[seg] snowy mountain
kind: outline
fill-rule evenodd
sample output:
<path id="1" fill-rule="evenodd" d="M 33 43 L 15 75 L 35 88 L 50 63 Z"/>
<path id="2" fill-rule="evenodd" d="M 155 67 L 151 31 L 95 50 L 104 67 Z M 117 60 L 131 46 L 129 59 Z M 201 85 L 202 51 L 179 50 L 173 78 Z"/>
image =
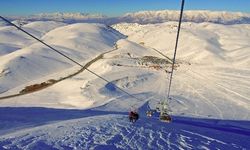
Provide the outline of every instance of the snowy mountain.
<path id="1" fill-rule="evenodd" d="M 99 14 L 77 13 L 46 13 L 35 15 L 24 17 L 20 20 L 33 21 L 45 20 L 56 21 L 61 21 L 67 23 L 86 22 L 99 23 L 103 23 L 111 25 L 124 22 L 129 23 L 137 23 L 141 24 L 156 23 L 161 23 L 169 21 L 178 21 L 179 17 L 179 11 L 171 10 L 163 10 L 159 11 L 143 11 L 132 13 L 128 13 L 122 16 L 114 17 L 109 17 Z M 195 23 L 208 22 L 222 24 L 250 24 L 250 14 L 246 13 L 236 12 L 214 11 L 202 10 L 185 10 L 184 13 L 183 20 L 186 22 L 197 22 Z M 17 20 L 21 18 L 12 16 L 11 20 Z"/>
<path id="2" fill-rule="evenodd" d="M 240 24 L 226 25 L 210 23 L 199 23 L 187 22 L 183 23 L 180 35 L 180 40 L 174 73 L 169 105 L 173 122 L 169 124 L 159 121 L 159 113 L 155 113 L 151 119 L 146 116 L 146 111 L 157 107 L 159 102 L 165 100 L 169 83 L 171 60 L 174 48 L 177 26 L 177 22 L 168 21 L 164 23 L 148 24 L 144 25 L 136 23 L 122 23 L 109 26 L 103 24 L 83 23 L 69 24 L 56 21 L 34 21 L 29 20 L 22 25 L 23 28 L 42 40 L 104 78 L 109 82 L 107 82 L 73 63 L 12 27 L 1 24 L 0 29 L 0 149 L 138 149 L 250 149 L 249 141 L 250 131 L 250 66 L 249 50 L 250 24 Z M 140 116 L 139 120 L 134 124 L 128 121 L 128 114 L 129 110 L 137 110 Z M 130 96 L 118 89 L 114 84 L 134 96 Z M 15 19 L 13 23 L 19 23 Z"/>
<path id="3" fill-rule="evenodd" d="M 192 11 L 186 10 L 185 9 L 183 16 L 183 21 L 188 22 L 194 22 L 198 23 L 205 22 L 209 22 L 223 24 L 239 24 L 250 23 L 250 14 L 237 12 L 239 13 L 234 12 L 212 11 L 202 11 L 196 10 L 198 11 L 190 10 Z M 124 22 L 137 23 L 143 24 L 154 23 L 161 23 L 169 21 L 178 21 L 180 12 L 179 11 L 167 10 L 163 10 L 161 11 L 142 11 L 133 13 L 129 13 L 124 15 L 120 19 L 126 21 Z"/>
<path id="4" fill-rule="evenodd" d="M 82 13 L 64 13 L 58 12 L 56 13 L 43 13 L 36 15 L 32 16 L 35 18 L 37 17 L 44 18 L 58 18 L 73 19 L 78 19 L 93 18 L 102 18 L 106 17 L 106 16 L 99 14 Z"/>
<path id="5" fill-rule="evenodd" d="M 19 22 L 17 23 L 20 24 L 27 24 L 28 22 L 41 21 L 52 21 L 68 23 L 104 23 L 105 21 L 108 17 L 104 15 L 98 14 L 80 13 L 68 13 L 56 12 L 54 13 L 43 13 L 31 15 L 25 16 L 6 16 L 8 19 Z M 5 24 L 4 22 L 0 22 L 0 27 L 1 25 L 1 24 Z"/>
<path id="6" fill-rule="evenodd" d="M 59 20 L 59 21 L 65 19 L 72 19 L 77 20 L 94 18 L 99 19 L 108 17 L 100 14 L 81 13 L 68 13 L 56 12 L 54 13 L 43 13 L 31 15 L 25 16 L 10 16 L 8 17 L 14 20 L 22 18 L 24 20 L 50 20 L 54 21 Z"/>

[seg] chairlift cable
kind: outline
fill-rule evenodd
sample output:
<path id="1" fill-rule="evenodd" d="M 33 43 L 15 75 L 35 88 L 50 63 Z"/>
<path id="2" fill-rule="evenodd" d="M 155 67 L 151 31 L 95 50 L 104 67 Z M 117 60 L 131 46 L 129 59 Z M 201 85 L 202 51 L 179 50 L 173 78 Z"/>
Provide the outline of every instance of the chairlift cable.
<path id="1" fill-rule="evenodd" d="M 184 6 L 185 0 L 182 0 L 180 14 L 178 27 L 176 39 L 175 48 L 174 55 L 172 63 L 171 75 L 170 76 L 169 86 L 167 96 L 168 100 L 169 99 L 172 81 L 172 79 L 174 68 L 175 63 L 176 59 L 177 48 L 178 46 L 179 36 L 181 25 L 183 13 Z"/>

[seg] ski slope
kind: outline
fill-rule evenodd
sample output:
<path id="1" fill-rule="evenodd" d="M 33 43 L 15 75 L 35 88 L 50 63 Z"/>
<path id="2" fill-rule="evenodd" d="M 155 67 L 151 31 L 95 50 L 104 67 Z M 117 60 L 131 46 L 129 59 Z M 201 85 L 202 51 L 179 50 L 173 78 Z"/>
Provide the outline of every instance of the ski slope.
<path id="1" fill-rule="evenodd" d="M 160 122 L 157 118 L 152 118 L 148 119 L 143 116 L 134 124 L 128 122 L 127 112 L 98 111 L 96 110 L 67 110 L 38 108 L 12 108 L 7 111 L 12 115 L 16 115 L 16 113 L 22 113 L 23 115 L 28 117 L 33 116 L 33 117 L 25 122 L 32 125 L 36 122 L 37 127 L 31 127 L 0 136 L 1 141 L 0 146 L 5 149 L 141 149 L 139 150 L 148 149 L 212 149 L 216 148 L 221 149 L 249 149 L 249 142 L 250 130 L 245 128 L 240 128 L 232 126 L 227 126 L 227 123 L 232 124 L 233 122 L 235 126 L 244 124 L 249 125 L 244 122 L 198 119 L 193 119 L 180 117 L 176 117 L 172 123 L 168 124 Z M 42 121 L 38 118 L 44 116 L 44 112 L 48 118 Z M 34 115 L 29 114 L 33 111 Z M 45 125 L 40 125 L 45 123 Z"/>
<path id="2" fill-rule="evenodd" d="M 114 51 L 104 54 L 102 59 L 90 65 L 88 69 L 97 73 L 109 81 L 108 83 L 88 72 L 84 71 L 68 79 L 64 80 L 37 92 L 13 98 L 0 100 L 0 148 L 7 149 L 142 149 L 249 149 L 250 126 L 250 89 L 249 50 L 250 28 L 249 24 L 233 25 L 223 25 L 208 23 L 194 23 L 188 22 L 183 24 L 180 39 L 180 43 L 177 55 L 177 64 L 174 74 L 170 105 L 173 122 L 169 124 L 158 121 L 158 114 L 149 119 L 144 114 L 149 108 L 155 109 L 158 102 L 165 99 L 168 86 L 170 65 L 167 58 L 163 54 L 171 58 L 173 54 L 174 44 L 176 33 L 176 22 L 143 25 L 137 24 L 116 24 L 111 27 L 100 24 L 79 23 L 70 25 L 57 22 L 47 22 L 40 21 L 27 23 L 24 28 L 69 56 L 84 64 L 98 55 L 113 49 Z M 0 68 L 0 97 L 17 93 L 26 86 L 52 79 L 58 79 L 79 70 L 79 67 L 16 30 L 8 26 L 0 26 L 1 45 Z M 135 124 L 129 123 L 127 114 L 132 109 L 138 109 L 141 118 Z M 115 87 L 113 83 L 136 97 L 130 97 Z M 14 46 L 9 38 L 12 34 L 20 43 Z"/>
<path id="3" fill-rule="evenodd" d="M 248 56 L 249 54 L 249 25 L 222 25 L 207 23 L 203 23 L 199 24 L 195 23 L 183 23 L 179 47 L 177 55 L 177 60 L 180 64 L 180 66 L 175 73 L 172 93 L 174 100 L 171 102 L 173 106 L 174 112 L 178 112 L 183 114 L 188 113 L 188 116 L 195 115 L 204 117 L 207 116 L 224 119 L 245 119 L 249 120 L 249 100 L 250 102 L 249 87 L 250 83 L 249 76 L 249 71 L 250 60 Z M 154 25 L 124 24 L 114 25 L 114 28 L 127 35 L 129 40 L 134 41 L 148 47 L 157 49 L 167 56 L 173 56 L 174 42 L 177 28 L 175 24 L 170 22 Z"/>

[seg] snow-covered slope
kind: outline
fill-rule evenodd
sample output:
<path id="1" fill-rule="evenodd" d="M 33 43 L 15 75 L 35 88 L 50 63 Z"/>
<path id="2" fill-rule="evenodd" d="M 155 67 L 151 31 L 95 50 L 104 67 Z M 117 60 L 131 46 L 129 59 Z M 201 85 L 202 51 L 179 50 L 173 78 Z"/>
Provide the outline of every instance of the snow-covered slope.
<path id="1" fill-rule="evenodd" d="M 32 123 L 36 122 L 41 126 L 33 127 L 11 133 L 10 134 L 0 135 L 0 148 L 7 149 L 57 149 L 61 150 L 68 149 L 92 149 L 101 150 L 105 149 L 109 150 L 114 149 L 136 149 L 140 150 L 151 149 L 158 149 L 162 150 L 169 149 L 236 149 L 250 149 L 249 140 L 250 131 L 245 127 L 238 128 L 237 125 L 249 125 L 249 123 L 233 121 L 209 120 L 202 119 L 204 120 L 177 117 L 175 121 L 170 124 L 162 123 L 156 118 L 148 118 L 142 117 L 139 121 L 134 124 L 132 124 L 128 121 L 126 113 L 105 111 L 98 111 L 90 110 L 86 111 L 72 110 L 59 110 L 36 108 L 22 108 L 18 109 L 13 109 L 9 111 L 9 114 L 14 115 L 20 113 L 27 117 L 32 117 L 25 122 Z M 48 121 L 54 122 L 60 120 L 60 122 L 43 125 L 42 124 Z M 47 118 L 43 120 L 35 119 L 42 117 L 45 113 Z M 234 123 L 230 128 L 228 123 Z M 61 115 L 68 116 L 62 119 Z M 35 114 L 33 115 L 28 115 L 28 112 Z"/>
<path id="2" fill-rule="evenodd" d="M 173 114 L 177 115 L 208 117 L 224 119 L 249 120 L 249 89 L 250 85 L 249 78 L 249 62 L 248 53 L 249 25 L 234 25 L 228 26 L 205 23 L 200 24 L 192 23 L 184 23 L 180 39 L 180 43 L 178 51 L 178 66 L 174 79 L 172 93 L 174 99 L 171 103 Z M 89 67 L 92 70 L 103 76 L 114 84 L 115 84 L 134 94 L 145 94 L 154 95 L 155 103 L 166 98 L 166 93 L 168 86 L 168 80 L 169 74 L 163 70 L 169 71 L 169 64 L 160 66 L 144 56 L 153 56 L 157 58 L 166 59 L 157 50 L 171 58 L 173 53 L 176 31 L 176 22 L 151 25 L 127 24 L 118 24 L 113 27 L 128 36 L 128 40 L 119 40 L 117 43 L 117 50 L 104 55 L 103 59 L 96 62 Z M 122 97 L 126 95 L 111 85 L 106 83 L 97 77 L 85 71 L 78 75 L 39 92 L 33 94 L 15 98 L 11 101 L 5 100 L 1 102 L 1 106 L 39 106 L 59 108 L 90 108 L 100 106 L 106 104 L 113 105 L 112 101 L 116 97 Z M 96 33 L 96 26 L 85 24 L 83 26 L 90 26 L 88 31 L 79 32 L 73 29 L 81 29 L 82 24 L 73 24 L 75 25 L 66 26 L 55 29 L 46 34 L 43 39 L 59 46 L 63 51 L 65 46 L 74 47 L 71 51 L 65 51 L 66 54 L 80 61 L 92 56 L 91 54 L 103 47 L 108 50 L 103 43 L 111 41 L 107 35 L 101 34 L 106 37 L 101 40 L 97 40 L 97 44 L 88 45 L 93 38 L 91 33 Z M 42 66 L 46 74 L 57 72 L 55 69 L 50 70 L 48 69 L 57 63 L 51 62 L 50 67 Z M 115 101 L 115 105 L 128 105 L 124 111 L 128 111 L 132 105 Z M 77 45 L 87 50 L 82 52 L 74 51 L 78 49 Z M 57 32 L 62 34 L 63 38 L 54 38 Z M 7 78 L 3 78 L 6 84 L 11 84 Z M 87 37 L 90 37 L 83 40 L 74 37 Z M 24 69 L 20 69 L 22 74 L 27 74 Z M 61 69 L 62 71 L 66 69 L 65 65 L 61 65 L 65 68 L 55 67 Z M 60 62 L 65 62 L 65 59 L 59 57 Z M 135 101 L 135 105 L 141 105 L 140 102 Z M 91 46 L 91 52 L 86 46 Z M 234 109 L 228 112 L 228 108 Z M 37 57 L 41 56 L 32 55 L 32 57 Z M 62 29 L 68 31 L 63 33 Z M 17 91 L 14 89 L 8 92 Z M 8 70 L 5 70 L 6 74 L 8 74 Z M 59 58 L 50 54 L 51 56 Z"/>
<path id="3" fill-rule="evenodd" d="M 11 27 L 2 27 L 0 30 L 0 36 L 2 44 L 1 45 L 1 59 L 0 70 L 1 74 L 0 83 L 0 93 L 10 90 L 10 89 L 33 80 L 58 72 L 71 67 L 75 65 L 56 53 L 45 47 L 36 41 L 30 38 L 26 35 Z M 84 65 L 87 61 L 101 53 L 107 51 L 112 50 L 114 45 L 117 40 L 123 37 L 121 34 L 104 25 L 98 24 L 76 24 L 65 26 L 65 24 L 52 22 L 33 22 L 23 26 L 23 28 L 44 41 L 50 44 L 57 49 L 61 49 L 61 52 L 71 57 L 77 61 L 80 61 Z M 98 43 L 100 44 L 93 44 Z"/>
<path id="4" fill-rule="evenodd" d="M 26 47 L 36 42 L 28 36 L 27 36 L 23 33 L 10 26 L 2 26 L 4 27 L 0 27 L 0 37 L 1 41 L 0 56 L 11 53 L 12 52 Z M 58 27 L 67 25 L 59 22 L 49 21 L 38 21 L 36 22 L 32 22 L 23 26 L 23 28 L 37 37 L 40 38 L 46 33 L 49 31 L 54 29 Z"/>
<path id="5" fill-rule="evenodd" d="M 168 23 L 141 25 L 137 24 L 119 24 L 112 26 L 124 35 L 107 26 L 99 24 L 73 24 L 69 25 L 61 24 L 57 27 L 41 32 L 35 29 L 30 31 L 63 52 L 83 64 L 90 61 L 99 54 L 109 51 L 87 68 L 99 74 L 110 82 L 106 82 L 94 75 L 86 71 L 80 73 L 37 92 L 6 99 L 0 99 L 0 148 L 6 149 L 140 149 L 249 149 L 250 123 L 250 89 L 249 50 L 250 28 L 249 24 L 233 25 L 221 25 L 209 23 L 183 23 L 177 55 L 178 59 L 173 78 L 170 105 L 173 122 L 169 124 L 158 121 L 159 114 L 155 114 L 152 118 L 147 118 L 145 113 L 149 108 L 155 109 L 159 101 L 165 100 L 169 82 L 169 75 L 170 65 L 168 57 L 172 58 L 176 34 L 177 22 L 166 22 Z M 17 92 L 23 87 L 32 83 L 39 83 L 48 79 L 58 78 L 76 71 L 78 68 L 63 58 L 45 48 L 35 41 L 28 39 L 23 40 L 24 36 L 20 36 L 22 49 L 4 53 L 0 58 L 2 72 L 0 78 L 1 96 Z M 141 118 L 133 124 L 128 121 L 127 114 L 132 109 L 137 109 Z M 134 96 L 130 96 L 116 88 L 115 84 Z M 9 27 L 1 27 L 0 31 L 7 36 L 6 31 Z M 6 40 L 5 45 L 10 45 L 10 40 Z M 31 22 L 24 27 L 33 26 Z M 110 51 L 113 47 L 115 42 L 114 51 Z M 123 39 L 125 34 L 129 38 Z"/>
<path id="6" fill-rule="evenodd" d="M 216 116 L 216 118 L 234 118 L 233 116 L 237 116 L 236 118 L 249 119 L 250 98 L 249 91 L 250 82 L 249 77 L 250 69 L 249 71 L 250 61 L 249 53 L 250 49 L 249 44 L 250 34 L 249 25 L 222 25 L 207 23 L 195 24 L 197 23 L 183 23 L 177 56 L 180 66 L 175 73 L 174 78 L 172 94 L 176 96 L 172 102 L 174 112 L 182 112 L 184 111 L 189 114 L 191 110 L 194 115 L 198 115 Z M 119 24 L 112 26 L 124 34 L 127 35 L 129 40 L 137 42 L 144 46 L 153 48 L 170 57 L 173 56 L 173 52 L 175 43 L 176 31 L 177 27 L 175 22 L 152 25 L 126 24 Z M 235 111 L 227 111 L 230 108 Z M 192 102 L 188 100 L 192 98 Z M 195 107 L 195 111 L 191 108 Z"/>
<path id="7" fill-rule="evenodd" d="M 201 64 L 206 63 L 216 65 L 227 65 L 231 66 L 232 65 L 247 68 L 250 64 L 249 51 L 250 27 L 248 24 L 236 25 L 221 25 L 209 23 L 192 23 L 183 23 L 182 28 L 180 40 L 180 44 L 178 52 L 178 58 L 191 63 L 197 63 Z M 177 28 L 177 23 L 173 22 L 169 22 L 160 24 L 152 25 L 153 24 L 145 25 L 141 25 L 136 23 L 130 24 L 125 23 L 113 25 L 114 28 L 118 30 L 122 33 L 128 36 L 128 39 L 132 40 L 145 46 L 151 47 L 161 51 L 168 56 L 172 56 L 175 43 L 176 34 Z"/>

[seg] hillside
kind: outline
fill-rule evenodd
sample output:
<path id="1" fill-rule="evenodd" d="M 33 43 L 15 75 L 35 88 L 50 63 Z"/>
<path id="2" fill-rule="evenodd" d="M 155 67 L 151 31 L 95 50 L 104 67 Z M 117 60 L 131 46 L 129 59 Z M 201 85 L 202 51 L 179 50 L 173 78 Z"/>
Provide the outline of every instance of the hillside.
<path id="1" fill-rule="evenodd" d="M 6 92 L 16 87 L 38 79 L 43 77 L 43 81 L 47 76 L 72 68 L 76 65 L 72 63 L 46 47 L 17 30 L 9 26 L 0 28 L 0 35 L 2 44 L 1 45 L 1 58 L 0 71 L 1 75 L 0 82 L 0 93 Z M 26 24 L 23 28 L 39 38 L 51 44 L 54 48 L 62 50 L 62 52 L 83 64 L 87 62 L 90 58 L 95 57 L 102 52 L 112 50 L 114 45 L 117 40 L 124 37 L 116 31 L 104 25 L 98 24 L 90 25 L 92 24 L 76 24 L 70 25 L 54 22 L 43 22 L 39 21 Z M 74 69 L 79 69 L 79 67 L 75 67 Z M 62 73 L 61 77 L 66 73 Z M 13 40 L 18 42 L 13 43 Z M 94 43 L 100 43 L 98 44 L 92 44 Z"/>
<path id="2" fill-rule="evenodd" d="M 247 68 L 250 64 L 249 53 L 249 45 L 248 43 L 250 31 L 249 25 L 245 24 L 241 25 L 227 25 L 227 26 L 209 23 L 183 23 L 182 30 L 182 35 L 180 38 L 180 44 L 178 52 L 178 59 L 188 62 L 198 64 L 216 65 L 221 66 L 221 65 L 234 66 L 240 68 Z M 146 25 L 142 25 L 135 23 L 124 23 L 113 25 L 113 27 L 125 35 L 127 35 L 129 40 L 133 41 L 147 47 L 155 48 L 163 53 L 168 56 L 172 56 L 173 52 L 176 35 L 177 28 L 177 24 L 174 22 L 167 22 L 161 24 L 151 25 L 153 24 Z"/>

